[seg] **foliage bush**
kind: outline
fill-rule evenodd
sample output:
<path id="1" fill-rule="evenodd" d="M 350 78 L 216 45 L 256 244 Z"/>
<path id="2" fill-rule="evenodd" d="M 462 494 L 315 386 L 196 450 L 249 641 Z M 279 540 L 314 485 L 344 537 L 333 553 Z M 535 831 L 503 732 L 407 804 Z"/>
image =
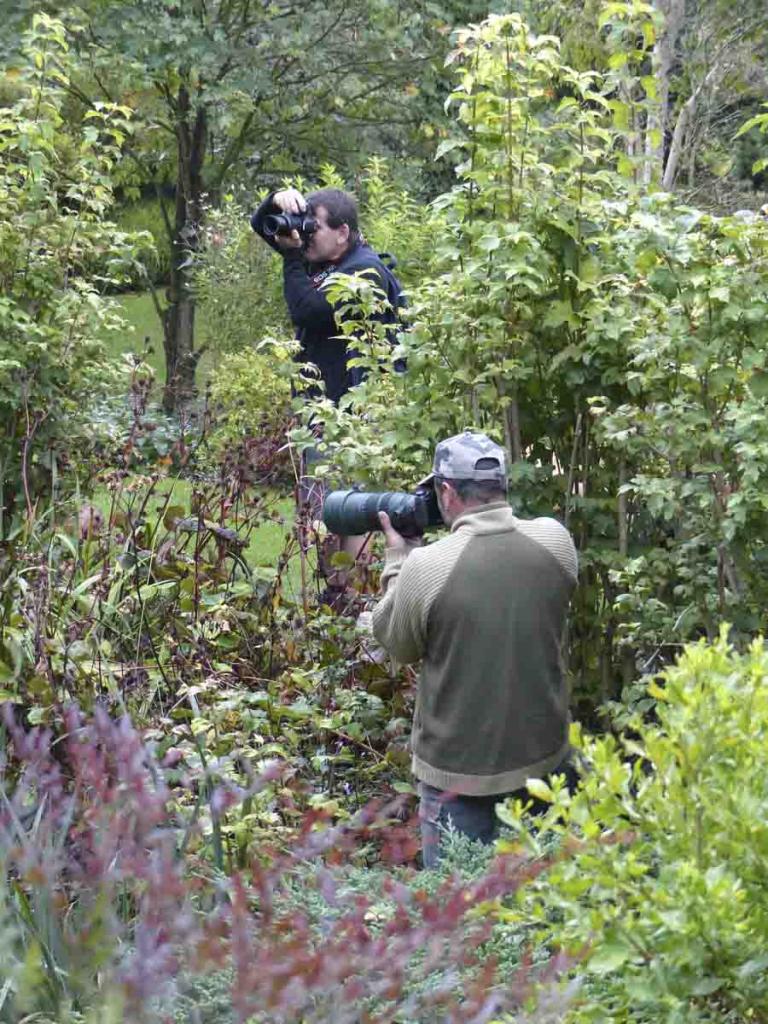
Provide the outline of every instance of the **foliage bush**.
<path id="1" fill-rule="evenodd" d="M 44 519 L 23 545 L 20 539 L 7 551 L 3 612 L 4 674 L 25 701 L 32 686 L 39 715 L 68 697 L 76 697 L 87 706 L 103 692 L 129 696 L 137 678 L 153 680 L 158 689 L 203 681 L 210 655 L 220 661 L 228 657 L 228 670 L 236 671 L 237 649 L 250 662 L 257 639 L 257 612 L 281 581 L 279 568 L 251 566 L 242 558 L 252 531 L 271 511 L 269 497 L 238 504 L 215 485 L 196 484 L 186 507 L 173 499 L 173 489 L 157 495 L 161 474 L 144 477 L 115 468 L 103 480 L 106 502 L 99 510 L 87 503 L 56 508 L 57 522 L 52 529 Z M 213 647 L 199 646 L 201 609 L 218 608 L 220 616 L 238 618 L 238 604 L 247 615 L 233 635 L 223 619 L 211 633 Z M 263 639 L 269 642 L 272 635 L 265 622 Z M 40 637 L 45 637 L 45 653 L 37 650 Z M 266 655 L 279 664 L 275 652 Z"/>
<path id="2" fill-rule="evenodd" d="M 147 280 L 155 285 L 162 285 L 168 281 L 170 273 L 170 251 L 166 226 L 158 199 L 144 199 L 119 207 L 115 212 L 115 217 L 118 228 L 127 233 L 138 234 L 146 240 L 136 254 L 141 266 L 132 273 L 127 284 L 136 289 L 143 290 L 147 287 Z"/>
<path id="3" fill-rule="evenodd" d="M 253 347 L 266 337 L 289 334 L 290 327 L 282 294 L 281 260 L 250 229 L 249 216 L 257 204 L 242 188 L 225 194 L 220 205 L 207 210 L 202 249 L 197 256 L 196 293 L 200 301 L 201 318 L 211 345 L 218 351 L 226 353 L 239 352 Z"/>
<path id="4" fill-rule="evenodd" d="M 247 483 L 264 483 L 282 478 L 291 484 L 290 459 L 285 450 L 291 412 L 292 343 L 275 342 L 266 339 L 256 348 L 252 347 L 225 355 L 211 374 L 209 390 L 209 407 L 211 415 L 211 427 L 208 443 L 208 459 L 218 465 L 233 463 L 248 462 Z M 284 458 L 275 457 L 281 449 Z"/>
<path id="5" fill-rule="evenodd" d="M 368 378 L 336 409 L 326 402 L 305 411 L 307 420 L 323 423 L 328 472 L 382 486 L 406 486 L 421 478 L 437 439 L 474 425 L 503 440 L 510 454 L 513 503 L 522 515 L 556 514 L 572 529 L 581 553 L 581 584 L 573 605 L 569 658 L 577 704 L 585 711 L 620 692 L 625 683 L 700 635 L 715 637 L 719 620 L 726 615 L 746 640 L 758 628 L 764 602 L 764 472 L 765 372 L 759 336 L 767 315 L 766 225 L 704 215 L 669 196 L 651 194 L 635 185 L 626 105 L 620 108 L 614 77 L 575 71 L 561 62 L 555 37 L 535 37 L 517 14 L 493 17 L 460 33 L 454 54 L 456 133 L 441 144 L 441 153 L 459 153 L 456 188 L 434 202 L 444 226 L 431 234 L 435 250 L 431 271 L 411 293 L 410 330 L 401 333 L 398 355 L 407 358 L 407 374 L 390 374 L 391 359 L 373 359 Z M 313 443 L 307 426 L 293 434 L 297 444 Z"/>
<path id="6" fill-rule="evenodd" d="M 191 456 L 199 445 L 198 430 L 193 429 L 190 418 L 170 416 L 152 401 L 155 376 L 153 368 L 134 352 L 123 356 L 123 363 L 113 367 L 116 387 L 112 393 L 89 403 L 92 445 L 87 458 L 80 458 L 79 467 L 83 475 L 83 489 L 88 490 L 103 472 L 105 466 L 118 468 L 124 471 L 151 471 L 188 468 Z"/>
<path id="7" fill-rule="evenodd" d="M 73 452 L 88 444 L 87 402 L 102 390 L 106 371 L 99 335 L 106 329 L 118 329 L 120 322 L 100 295 L 121 282 L 134 259 L 133 240 L 104 219 L 112 202 L 110 172 L 127 132 L 126 109 L 105 105 L 91 111 L 76 131 L 63 120 L 62 108 L 67 96 L 67 46 L 62 25 L 39 15 L 26 39 L 27 65 L 21 74 L 22 96 L 13 106 L 4 110 L 0 130 L 0 277 L 3 293 L 0 310 L 0 538 L 8 534 L 23 505 L 30 517 L 40 496 L 47 494 Z M 106 268 L 100 277 L 93 275 L 93 264 Z"/>
<path id="8" fill-rule="evenodd" d="M 520 841 L 538 856 L 544 849 L 555 864 L 523 890 L 520 901 L 507 909 L 514 930 L 524 925 L 536 936 L 572 954 L 586 949 L 579 1005 L 568 1020 L 666 1024 L 723 1020 L 760 1020 L 768 1009 L 768 924 L 765 861 L 768 848 L 768 783 L 764 769 L 764 751 L 768 729 L 768 652 L 761 637 L 742 655 L 729 644 L 725 625 L 716 643 L 689 645 L 679 660 L 649 686 L 655 714 L 630 716 L 622 736 L 589 737 L 576 729 L 575 736 L 587 769 L 581 788 L 575 795 L 536 782 L 533 792 L 552 806 L 534 830 L 521 827 L 514 809 L 508 807 L 501 817 L 520 829 Z M 505 842 L 505 851 L 519 850 L 519 843 Z"/>
<path id="9" fill-rule="evenodd" d="M 745 226 L 735 218 L 714 219 L 660 200 L 632 218 L 630 231 L 619 238 L 623 249 L 629 242 L 634 280 L 646 279 L 644 307 L 635 310 L 627 343 L 626 393 L 622 402 L 595 397 L 590 404 L 598 435 L 625 460 L 625 479 L 620 487 L 641 514 L 642 543 L 611 577 L 619 593 L 620 637 L 645 652 L 702 633 L 714 638 L 724 617 L 745 637 L 761 629 L 768 582 L 765 545 L 766 438 L 764 430 L 767 397 L 763 329 L 768 310 L 768 231 L 762 223 Z M 654 605 L 654 615 L 638 615 L 639 604 L 650 599 Z M 668 548 L 661 566 L 654 546 Z M 656 578 L 649 592 L 649 576 Z"/>
<path id="10" fill-rule="evenodd" d="M 4 799 L 0 815 L 0 863 L 6 883 L 0 891 L 2 992 L 0 1020 L 15 1021 L 25 1014 L 62 1024 L 89 1019 L 157 1020 L 169 1018 L 199 1020 L 198 1006 L 212 1003 L 218 1020 L 265 1022 L 357 1021 L 486 1022 L 520 1004 L 538 980 L 548 983 L 547 1000 L 561 1011 L 570 998 L 553 984 L 568 962 L 561 957 L 538 973 L 524 966 L 512 979 L 481 954 L 490 929 L 475 912 L 490 901 L 512 893 L 525 878 L 515 858 L 498 859 L 473 879 L 446 878 L 428 894 L 413 877 L 384 880 L 378 902 L 358 885 L 349 885 L 339 867 L 362 835 L 386 835 L 387 812 L 365 809 L 349 827 L 331 829 L 320 812 L 308 816 L 287 853 L 255 848 L 249 870 L 225 876 L 212 874 L 203 849 L 192 846 L 200 795 L 209 800 L 213 818 L 266 794 L 279 794 L 280 772 L 267 770 L 242 789 L 209 784 L 207 771 L 183 781 L 154 757 L 126 716 L 113 721 L 102 708 L 87 720 L 74 707 L 66 711 L 61 733 L 22 726 L 6 705 L 4 758 L 0 778 Z M 537 1024 L 554 1019 L 547 1006 L 519 1019 Z M 229 1000 L 220 998 L 227 983 Z"/>
<path id="11" fill-rule="evenodd" d="M 359 184 L 361 195 L 361 222 L 366 238 L 376 251 L 392 254 L 396 261 L 395 272 L 404 288 L 407 297 L 429 274 L 435 249 L 443 226 L 438 211 L 398 184 L 393 168 L 380 158 L 372 158 L 366 166 Z"/>

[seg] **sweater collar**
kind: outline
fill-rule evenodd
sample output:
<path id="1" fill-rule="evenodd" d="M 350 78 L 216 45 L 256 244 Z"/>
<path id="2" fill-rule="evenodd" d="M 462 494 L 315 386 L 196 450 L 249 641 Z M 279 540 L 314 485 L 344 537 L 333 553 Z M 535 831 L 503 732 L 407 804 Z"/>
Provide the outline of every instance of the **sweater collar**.
<path id="1" fill-rule="evenodd" d="M 506 501 L 497 501 L 490 503 L 476 506 L 466 511 L 454 521 L 450 528 L 452 533 L 465 526 L 477 533 L 488 533 L 511 529 L 516 520 L 511 508 Z"/>

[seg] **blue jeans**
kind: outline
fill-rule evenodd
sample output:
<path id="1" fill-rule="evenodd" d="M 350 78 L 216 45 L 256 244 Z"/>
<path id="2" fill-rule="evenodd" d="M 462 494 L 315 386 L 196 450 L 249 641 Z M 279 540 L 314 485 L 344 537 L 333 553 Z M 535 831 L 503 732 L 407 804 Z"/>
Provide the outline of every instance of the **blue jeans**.
<path id="1" fill-rule="evenodd" d="M 438 789 L 421 782 L 419 786 L 420 802 L 419 814 L 421 830 L 423 867 L 428 868 L 436 867 L 440 859 L 441 840 L 450 821 L 452 828 L 471 839 L 486 844 L 492 844 L 499 836 L 501 823 L 495 812 L 496 805 L 510 798 L 516 798 L 533 803 L 528 813 L 541 814 L 548 808 L 548 804 L 532 797 L 524 786 L 514 791 L 486 796 L 462 796 Z M 569 788 L 573 788 L 577 778 L 576 772 L 569 762 L 563 762 L 551 774 L 564 774 Z"/>

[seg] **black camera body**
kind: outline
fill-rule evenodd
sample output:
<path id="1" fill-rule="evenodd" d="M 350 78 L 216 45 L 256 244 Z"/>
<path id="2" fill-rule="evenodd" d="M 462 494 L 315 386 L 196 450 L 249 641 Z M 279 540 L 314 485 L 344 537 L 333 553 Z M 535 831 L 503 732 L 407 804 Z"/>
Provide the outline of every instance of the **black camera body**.
<path id="1" fill-rule="evenodd" d="M 382 511 L 389 515 L 393 528 L 404 537 L 419 537 L 427 527 L 442 525 L 443 521 L 440 512 L 435 491 L 432 486 L 422 486 L 412 493 L 402 492 L 366 492 L 353 489 L 328 492 L 324 500 L 322 518 L 329 531 L 342 536 L 358 535 L 382 529 L 377 514 Z"/>
<path id="2" fill-rule="evenodd" d="M 264 217 L 262 223 L 262 231 L 265 237 L 273 237 L 277 235 L 290 235 L 295 229 L 299 234 L 305 240 L 317 231 L 317 219 L 305 213 L 298 214 L 288 213 L 275 213 Z"/>

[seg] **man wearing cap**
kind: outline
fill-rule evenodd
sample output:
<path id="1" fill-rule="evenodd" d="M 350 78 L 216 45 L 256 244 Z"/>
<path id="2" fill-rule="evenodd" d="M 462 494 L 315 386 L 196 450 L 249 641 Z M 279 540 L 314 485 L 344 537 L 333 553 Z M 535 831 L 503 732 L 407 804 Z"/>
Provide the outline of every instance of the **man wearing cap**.
<path id="1" fill-rule="evenodd" d="M 422 660 L 412 735 L 412 769 L 420 784 L 420 813 L 425 867 L 433 867 L 438 859 L 441 828 L 450 820 L 455 829 L 483 842 L 491 842 L 497 834 L 496 803 L 513 794 L 527 798 L 526 779 L 566 770 L 568 755 L 568 698 L 561 660 L 561 643 L 569 599 L 577 580 L 577 554 L 569 533 L 555 518 L 517 519 L 507 502 L 505 450 L 484 434 L 467 431 L 437 444 L 431 477 L 443 519 L 451 534 L 423 548 L 394 531 L 385 512 L 380 514 L 387 545 L 382 587 L 384 595 L 373 610 L 373 635 L 396 661 L 407 664 Z"/>

